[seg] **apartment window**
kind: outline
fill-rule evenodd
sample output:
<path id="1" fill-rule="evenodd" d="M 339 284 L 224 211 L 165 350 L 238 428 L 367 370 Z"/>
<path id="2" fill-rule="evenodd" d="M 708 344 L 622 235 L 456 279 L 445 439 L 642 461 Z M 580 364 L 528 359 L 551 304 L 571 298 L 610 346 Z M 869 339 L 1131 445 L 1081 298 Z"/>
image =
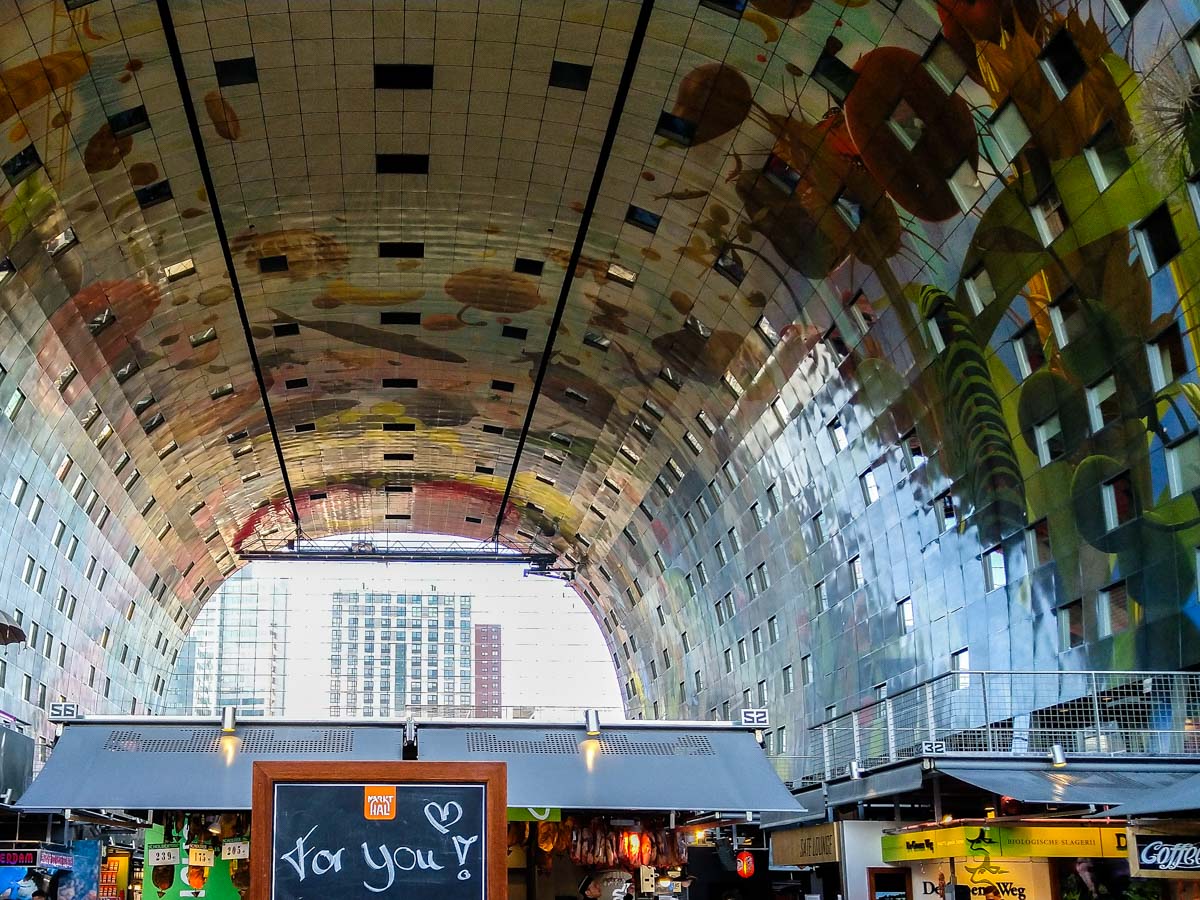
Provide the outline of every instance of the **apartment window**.
<path id="1" fill-rule="evenodd" d="M 1104 483 L 1101 488 L 1102 504 L 1106 528 L 1112 530 L 1130 521 L 1136 515 L 1132 479 L 1129 472 L 1125 471 L 1109 481 Z"/>
<path id="2" fill-rule="evenodd" d="M 1133 228 L 1135 236 L 1147 275 L 1152 275 L 1165 266 L 1181 252 L 1181 246 L 1167 204 L 1163 203 Z"/>
<path id="3" fill-rule="evenodd" d="M 983 563 L 986 591 L 995 590 L 1008 584 L 1003 549 L 997 545 L 983 555 Z"/>
<path id="4" fill-rule="evenodd" d="M 697 578 L 701 586 L 707 585 L 708 581 L 707 571 L 702 560 L 697 563 L 696 572 Z"/>
<path id="5" fill-rule="evenodd" d="M 35 524 L 37 523 L 44 506 L 44 499 L 39 495 L 35 495 L 33 502 L 28 513 L 28 519 Z"/>
<path id="6" fill-rule="evenodd" d="M 779 635 L 778 621 L 776 616 L 772 616 L 767 619 L 768 637 L 770 644 L 778 643 Z"/>
<path id="7" fill-rule="evenodd" d="M 666 572 L 666 568 L 665 562 L 660 552 L 656 550 L 653 554 L 653 558 L 661 574 Z"/>
<path id="8" fill-rule="evenodd" d="M 1083 605 L 1082 599 L 1077 599 L 1058 608 L 1057 615 L 1059 630 L 1059 642 L 1060 650 L 1067 650 L 1079 646 L 1084 643 Z"/>
<path id="9" fill-rule="evenodd" d="M 1065 454 L 1065 442 L 1059 417 L 1055 415 L 1036 425 L 1034 429 L 1035 441 L 1040 464 L 1044 467 Z"/>
<path id="10" fill-rule="evenodd" d="M 703 689 L 703 685 L 702 678 L 700 670 L 694 670 L 694 683 L 696 691 L 699 692 Z"/>
<path id="11" fill-rule="evenodd" d="M 757 682 L 756 698 L 758 706 L 761 708 L 766 706 L 767 700 L 767 684 L 765 680 Z"/>
<path id="12" fill-rule="evenodd" d="M 690 652 L 691 647 L 687 631 L 681 633 L 681 639 L 683 650 L 685 654 Z"/>
<path id="13" fill-rule="evenodd" d="M 727 537 L 734 553 L 740 552 L 742 550 L 735 526 L 727 531 Z"/>
<path id="14" fill-rule="evenodd" d="M 768 571 L 765 562 L 757 566 L 754 574 L 757 585 L 760 592 L 765 591 L 770 587 L 770 580 Z"/>
<path id="15" fill-rule="evenodd" d="M 28 585 L 31 584 L 36 565 L 35 559 L 31 556 L 27 555 L 24 565 L 22 575 L 22 582 Z"/>
<path id="16" fill-rule="evenodd" d="M 1146 0 L 1108 0 L 1108 5 L 1118 22 L 1123 26 L 1127 25 L 1141 8 L 1145 5 Z"/>
<path id="17" fill-rule="evenodd" d="M 990 128 L 1003 156 L 1002 165 L 997 165 L 996 169 L 1004 169 L 1021 151 L 1031 138 L 1031 133 L 1020 114 L 1015 103 L 1008 99 L 997 109 L 990 122 Z"/>
<path id="18" fill-rule="evenodd" d="M 753 650 L 755 655 L 761 654 L 763 648 L 761 630 L 760 628 L 754 628 L 751 633 Z"/>
<path id="19" fill-rule="evenodd" d="M 1098 432 L 1110 423 L 1119 418 L 1120 414 L 1119 402 L 1117 396 L 1114 377 L 1109 375 L 1087 389 L 1087 399 L 1090 422 L 1093 432 Z"/>
<path id="20" fill-rule="evenodd" d="M 1110 120 L 1099 130 L 1084 149 L 1084 154 L 1098 188 L 1102 192 L 1126 171 L 1130 164 L 1127 152 L 1121 141 L 1114 124 Z"/>
<path id="21" fill-rule="evenodd" d="M 685 576 L 685 584 L 689 597 L 695 597 L 697 593 L 693 577 L 691 573 L 687 573 Z"/>
<path id="22" fill-rule="evenodd" d="M 1161 390 L 1183 375 L 1188 368 L 1178 323 L 1174 322 L 1147 346 L 1151 378 L 1155 391 Z"/>
<path id="23" fill-rule="evenodd" d="M 978 316 L 995 298 L 996 294 L 990 278 L 985 268 L 979 266 L 970 274 L 964 277 L 963 284 L 970 305 L 974 313 Z"/>
<path id="24" fill-rule="evenodd" d="M 1045 518 L 1026 528 L 1025 535 L 1026 552 L 1031 569 L 1047 564 L 1053 560 L 1048 522 Z"/>
<path id="25" fill-rule="evenodd" d="M 767 501 L 769 510 L 772 517 L 779 515 L 781 508 L 777 484 L 772 484 L 767 489 Z"/>
<path id="26" fill-rule="evenodd" d="M 1200 438 L 1193 434 L 1187 438 L 1167 448 L 1166 455 L 1170 496 L 1177 497 L 1200 486 Z"/>
<path id="27" fill-rule="evenodd" d="M 728 561 L 722 542 L 719 539 L 714 545 L 714 552 L 721 567 L 722 566 L 726 565 Z"/>
<path id="28" fill-rule="evenodd" d="M 18 388 L 10 397 L 5 409 L 5 415 L 13 422 L 25 402 L 25 396 Z"/>
<path id="29" fill-rule="evenodd" d="M 948 186 L 962 212 L 969 213 L 984 195 L 984 188 L 972 160 L 968 158 L 963 160 L 948 180 Z"/>
<path id="30" fill-rule="evenodd" d="M 742 638 L 737 641 L 738 656 L 739 664 L 744 664 L 748 661 L 749 655 L 745 638 Z"/>
<path id="31" fill-rule="evenodd" d="M 801 684 L 806 686 L 811 684 L 813 680 L 813 668 L 811 655 L 803 655 L 800 660 L 801 680 Z"/>
<path id="32" fill-rule="evenodd" d="M 849 561 L 848 567 L 851 584 L 851 589 L 854 590 L 861 586 L 864 582 L 864 572 L 860 556 L 854 556 Z"/>
<path id="33" fill-rule="evenodd" d="M 725 625 L 726 619 L 723 602 L 719 600 L 714 605 L 714 609 L 716 614 L 718 625 Z"/>
<path id="34" fill-rule="evenodd" d="M 712 495 L 716 504 L 720 504 L 724 498 L 723 492 L 719 482 L 714 479 L 708 483 L 708 488 Z"/>
<path id="35" fill-rule="evenodd" d="M 848 445 L 848 438 L 845 429 L 838 418 L 835 418 L 828 424 L 827 428 L 836 451 L 844 450 Z"/>
<path id="36" fill-rule="evenodd" d="M 958 53 L 943 36 L 937 35 L 923 59 L 924 66 L 947 94 L 953 93 L 966 75 L 966 67 Z"/>
<path id="37" fill-rule="evenodd" d="M 70 471 L 73 465 L 73 461 L 72 457 L 65 454 L 56 471 L 56 478 L 60 483 L 64 483 L 66 478 Z"/>
<path id="38" fill-rule="evenodd" d="M 826 585 L 824 580 L 817 582 L 814 586 L 814 594 L 816 610 L 819 613 L 825 611 L 828 607 L 828 601 Z"/>
<path id="39" fill-rule="evenodd" d="M 868 469 L 859 476 L 860 485 L 865 502 L 869 505 L 873 503 L 879 499 L 879 490 L 876 478 L 873 469 Z"/>
<path id="40" fill-rule="evenodd" d="M 1041 338 L 1034 323 L 1030 322 L 1014 336 L 1013 341 L 1021 377 L 1026 379 L 1045 364 L 1045 353 Z"/>
<path id="41" fill-rule="evenodd" d="M 750 510 L 751 518 L 756 530 L 760 530 L 764 527 L 764 522 L 759 505 L 757 502 L 750 506 Z"/>
<path id="42" fill-rule="evenodd" d="M 684 512 L 684 521 L 690 536 L 694 537 L 698 532 L 698 528 L 691 511 Z"/>
<path id="43" fill-rule="evenodd" d="M 810 520 L 810 525 L 814 547 L 824 543 L 826 537 L 823 524 L 823 517 L 822 513 L 816 513 Z"/>
<path id="44" fill-rule="evenodd" d="M 794 683 L 793 668 L 789 665 L 782 668 L 782 693 L 786 696 L 794 691 Z"/>
<path id="45" fill-rule="evenodd" d="M 1068 29 L 1064 26 L 1057 31 L 1051 39 L 1047 41 L 1038 57 L 1042 70 L 1051 86 L 1060 100 L 1065 98 L 1072 88 L 1080 82 L 1087 73 L 1088 67 Z"/>
<path id="46" fill-rule="evenodd" d="M 72 561 L 77 550 L 79 542 L 77 537 L 73 535 L 68 542 L 68 545 L 65 554 L 68 561 Z"/>
<path id="47" fill-rule="evenodd" d="M 22 477 L 18 476 L 15 482 L 12 490 L 10 494 L 11 499 L 14 505 L 20 507 L 26 494 L 28 487 L 28 482 Z"/>
<path id="48" fill-rule="evenodd" d="M 733 669 L 733 656 L 731 648 L 725 648 L 723 655 L 724 664 L 726 673 L 731 673 Z"/>
<path id="49" fill-rule="evenodd" d="M 957 523 L 957 516 L 956 507 L 951 492 L 947 491 L 935 498 L 933 506 L 937 517 L 939 533 L 944 533 L 954 528 Z"/>
<path id="50" fill-rule="evenodd" d="M 106 649 L 111 638 L 111 630 L 107 627 L 105 627 L 102 632 L 100 643 L 101 648 Z"/>
<path id="51" fill-rule="evenodd" d="M 776 755 L 784 755 L 787 751 L 787 734 L 785 726 L 781 726 L 776 730 L 775 747 Z"/>
<path id="52" fill-rule="evenodd" d="M 956 683 L 957 689 L 964 689 L 969 687 L 970 680 L 969 675 L 970 663 L 969 652 L 968 648 L 963 648 L 951 654 L 951 671 L 959 674 Z"/>
<path id="53" fill-rule="evenodd" d="M 30 675 L 24 674 L 22 681 L 22 696 L 25 701 L 30 702 L 32 701 L 32 679 Z"/>
<path id="54" fill-rule="evenodd" d="M 48 574 L 46 569 L 42 566 L 38 566 L 36 575 L 32 586 L 34 590 L 39 593 L 43 590 Z"/>
<path id="55" fill-rule="evenodd" d="M 1098 593 L 1096 606 L 1097 636 L 1101 638 L 1120 633 L 1128 629 L 1131 623 L 1133 604 L 1128 597 L 1125 581 L 1121 581 L 1110 585 Z"/>
<path id="56" fill-rule="evenodd" d="M 1072 341 L 1084 336 L 1088 329 L 1081 302 L 1075 289 L 1067 289 L 1050 307 L 1050 318 L 1056 341 L 1060 347 L 1065 347 Z"/>
<path id="57" fill-rule="evenodd" d="M 914 630 L 915 624 L 913 605 L 911 598 L 903 598 L 897 602 L 897 610 L 901 633 L 905 634 L 910 633 Z"/>

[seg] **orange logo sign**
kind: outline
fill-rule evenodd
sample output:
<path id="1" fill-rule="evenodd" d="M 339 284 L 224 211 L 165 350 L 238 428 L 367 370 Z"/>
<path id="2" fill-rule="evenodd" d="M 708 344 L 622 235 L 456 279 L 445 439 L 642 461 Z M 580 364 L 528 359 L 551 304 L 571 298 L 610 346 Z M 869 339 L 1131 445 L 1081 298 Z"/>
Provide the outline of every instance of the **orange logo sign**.
<path id="1" fill-rule="evenodd" d="M 394 785 L 366 785 L 364 789 L 364 817 L 368 820 L 394 820 L 396 813 L 396 789 Z"/>

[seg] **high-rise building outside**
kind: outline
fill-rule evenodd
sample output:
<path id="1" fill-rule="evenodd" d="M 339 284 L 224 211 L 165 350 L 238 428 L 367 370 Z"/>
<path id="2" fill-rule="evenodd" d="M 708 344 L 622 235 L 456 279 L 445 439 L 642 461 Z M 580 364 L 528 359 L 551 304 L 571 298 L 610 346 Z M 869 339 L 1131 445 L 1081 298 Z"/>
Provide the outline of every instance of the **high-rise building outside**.
<path id="1" fill-rule="evenodd" d="M 339 591 L 332 595 L 329 704 L 329 716 L 385 717 L 400 714 L 472 715 L 475 697 L 472 670 L 472 596 L 438 593 L 436 589 L 426 593 L 351 592 Z"/>
<path id="2" fill-rule="evenodd" d="M 475 686 L 475 705 L 476 715 L 483 717 L 497 717 L 501 715 L 502 695 L 501 624 L 475 624 L 474 629 Z"/>
<path id="3" fill-rule="evenodd" d="M 202 611 L 183 646 L 166 697 L 169 711 L 193 714 L 218 714 L 223 707 L 234 706 L 244 715 L 280 715 L 284 713 L 288 629 L 289 581 L 285 579 L 258 579 L 246 568 L 226 581 L 218 595 Z"/>

